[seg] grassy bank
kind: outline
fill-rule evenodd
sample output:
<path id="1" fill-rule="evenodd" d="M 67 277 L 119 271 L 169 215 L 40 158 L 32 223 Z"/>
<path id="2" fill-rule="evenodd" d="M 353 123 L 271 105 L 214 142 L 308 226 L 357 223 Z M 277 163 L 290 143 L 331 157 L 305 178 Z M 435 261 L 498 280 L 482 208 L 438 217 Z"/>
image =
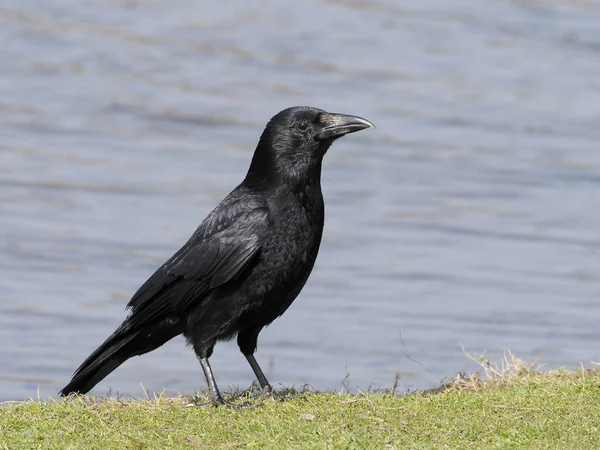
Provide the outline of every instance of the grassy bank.
<path id="1" fill-rule="evenodd" d="M 184 407 L 186 400 L 161 398 L 143 401 L 96 400 L 82 397 L 69 402 L 28 402 L 0 407 L 0 448 L 136 448 L 441 448 L 600 448 L 600 371 L 592 370 L 540 372 L 515 360 L 503 369 L 484 363 L 489 380 L 483 381 L 479 374 L 458 377 L 438 390 L 399 397 L 382 394 L 346 395 L 302 392 L 283 402 L 267 400 L 261 408 L 242 410 Z"/>

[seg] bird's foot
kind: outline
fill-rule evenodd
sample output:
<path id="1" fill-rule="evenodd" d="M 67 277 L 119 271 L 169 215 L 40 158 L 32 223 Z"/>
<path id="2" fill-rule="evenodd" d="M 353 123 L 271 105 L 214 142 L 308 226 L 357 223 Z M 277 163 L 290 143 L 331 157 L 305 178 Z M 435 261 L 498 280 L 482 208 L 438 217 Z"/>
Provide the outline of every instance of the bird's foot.
<path id="1" fill-rule="evenodd" d="M 261 397 L 267 399 L 273 399 L 273 400 L 282 402 L 286 399 L 284 397 L 276 393 L 270 385 L 266 385 L 268 386 L 263 387 L 261 391 Z"/>
<path id="2" fill-rule="evenodd" d="M 253 403 L 249 402 L 243 402 L 238 404 L 234 403 L 228 402 L 221 398 L 218 402 L 211 402 L 213 407 L 220 407 L 218 406 L 224 407 L 228 409 L 249 409 L 258 407 L 263 405 L 262 403 L 258 402 Z"/>
<path id="3" fill-rule="evenodd" d="M 257 407 L 262 406 L 262 403 L 243 402 L 238 404 L 229 402 L 225 400 L 221 397 L 217 397 L 212 399 L 208 402 L 203 403 L 191 402 L 185 405 L 185 407 L 223 407 L 229 409 L 249 409 Z"/>

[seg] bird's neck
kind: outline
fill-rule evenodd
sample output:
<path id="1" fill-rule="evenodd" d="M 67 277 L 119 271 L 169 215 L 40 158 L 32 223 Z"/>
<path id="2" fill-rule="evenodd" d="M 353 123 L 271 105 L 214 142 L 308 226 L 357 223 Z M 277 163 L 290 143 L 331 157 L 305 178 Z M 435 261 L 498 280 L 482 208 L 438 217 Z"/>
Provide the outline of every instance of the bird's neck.
<path id="1" fill-rule="evenodd" d="M 311 157 L 293 154 L 281 156 L 275 156 L 282 153 L 275 152 L 271 147 L 262 148 L 260 143 L 256 150 L 244 182 L 246 186 L 261 190 L 282 189 L 297 193 L 304 193 L 307 189 L 320 191 L 320 184 L 322 161 L 322 157 Z"/>

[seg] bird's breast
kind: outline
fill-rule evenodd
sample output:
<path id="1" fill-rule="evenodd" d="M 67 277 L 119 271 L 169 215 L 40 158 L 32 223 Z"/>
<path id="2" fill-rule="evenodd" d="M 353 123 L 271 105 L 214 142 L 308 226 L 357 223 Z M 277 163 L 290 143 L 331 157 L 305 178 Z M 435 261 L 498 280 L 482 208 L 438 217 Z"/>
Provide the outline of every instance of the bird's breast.
<path id="1" fill-rule="evenodd" d="M 244 310 L 246 320 L 264 325 L 269 323 L 282 314 L 291 304 L 303 288 L 315 264 L 322 236 L 324 217 L 323 199 L 320 195 L 313 195 L 307 203 L 295 195 L 278 196 L 269 205 L 269 231 L 262 242 L 258 256 L 245 283 L 244 296 L 247 306 Z"/>
<path id="2" fill-rule="evenodd" d="M 322 236 L 324 220 L 324 207 L 320 189 L 316 192 L 304 192 L 279 197 L 274 205 L 272 230 L 263 246 L 263 256 L 268 264 L 273 264 L 272 269 L 274 273 L 278 274 L 279 281 L 286 283 L 305 282 L 316 260 Z"/>

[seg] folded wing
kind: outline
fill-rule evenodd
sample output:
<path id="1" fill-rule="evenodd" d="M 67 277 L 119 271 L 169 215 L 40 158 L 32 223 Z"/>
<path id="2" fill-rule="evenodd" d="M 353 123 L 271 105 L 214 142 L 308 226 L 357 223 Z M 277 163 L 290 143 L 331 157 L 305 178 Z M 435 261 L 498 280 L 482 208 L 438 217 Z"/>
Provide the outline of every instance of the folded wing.
<path id="1" fill-rule="evenodd" d="M 225 211 L 221 213 L 221 217 L 214 217 L 215 212 L 205 220 L 186 244 L 148 279 L 134 295 L 127 306 L 132 310 L 127 321 L 130 327 L 135 328 L 171 316 L 177 316 L 185 311 L 196 302 L 200 301 L 212 290 L 238 277 L 252 262 L 259 253 L 263 237 L 268 231 L 268 208 L 260 207 L 247 211 L 241 211 L 232 216 Z"/>

